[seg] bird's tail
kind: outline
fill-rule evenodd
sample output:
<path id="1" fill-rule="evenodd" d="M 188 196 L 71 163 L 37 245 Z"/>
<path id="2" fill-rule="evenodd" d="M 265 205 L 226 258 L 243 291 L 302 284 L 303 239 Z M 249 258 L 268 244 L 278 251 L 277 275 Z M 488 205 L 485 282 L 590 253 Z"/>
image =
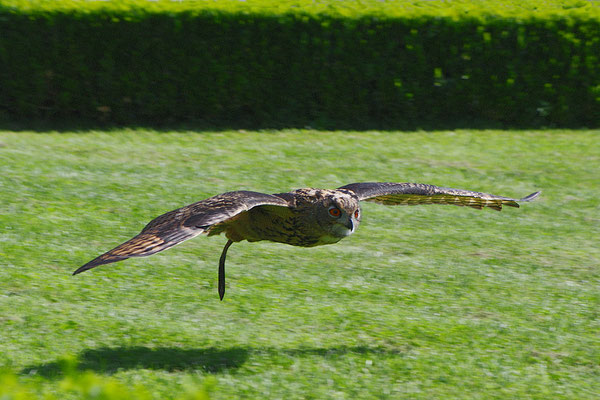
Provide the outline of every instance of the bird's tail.
<path id="1" fill-rule="evenodd" d="M 167 241 L 151 233 L 140 233 L 140 234 L 109 251 L 101 255 L 77 269 L 72 275 L 75 275 L 100 265 L 121 261 L 131 257 L 139 257 L 148 256 L 171 247 L 178 243 L 177 241 Z"/>

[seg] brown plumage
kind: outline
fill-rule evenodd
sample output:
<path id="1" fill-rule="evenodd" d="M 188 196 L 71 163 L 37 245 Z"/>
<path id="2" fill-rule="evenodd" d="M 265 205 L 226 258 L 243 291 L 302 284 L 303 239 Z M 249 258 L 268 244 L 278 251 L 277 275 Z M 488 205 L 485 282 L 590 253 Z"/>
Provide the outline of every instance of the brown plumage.
<path id="1" fill-rule="evenodd" d="M 227 250 L 233 242 L 247 240 L 251 242 L 265 240 L 306 247 L 335 243 L 354 232 L 361 219 L 359 201 L 368 201 L 390 205 L 447 204 L 477 208 L 487 207 L 500 211 L 503 206 L 519 207 L 518 203 L 534 200 L 540 192 L 533 193 L 521 199 L 517 199 L 458 189 L 444 188 L 431 185 L 411 183 L 381 183 L 373 182 L 349 184 L 333 190 L 307 188 L 285 193 L 270 194 L 248 191 L 227 192 L 166 213 L 149 222 L 137 236 L 92 260 L 76 270 L 74 275 L 97 266 L 136 257 L 148 256 L 167 249 L 200 234 L 215 235 L 224 233 L 228 240 L 219 260 L 219 295 L 222 300 L 225 290 L 225 261 Z"/>

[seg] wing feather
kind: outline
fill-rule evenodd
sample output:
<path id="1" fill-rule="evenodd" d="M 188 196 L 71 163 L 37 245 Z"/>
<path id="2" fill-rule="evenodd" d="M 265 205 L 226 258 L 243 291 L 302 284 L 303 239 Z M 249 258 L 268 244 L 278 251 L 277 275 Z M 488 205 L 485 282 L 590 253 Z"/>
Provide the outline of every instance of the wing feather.
<path id="1" fill-rule="evenodd" d="M 247 191 L 236 191 L 221 194 L 189 205 L 166 213 L 154 219 L 147 224 L 138 235 L 87 263 L 75 271 L 74 275 L 98 266 L 127 259 L 127 258 L 148 256 L 167 249 L 203 233 L 207 233 L 212 226 L 226 221 L 257 206 L 268 205 L 287 207 L 289 203 L 280 197 L 262 193 Z"/>
<path id="2" fill-rule="evenodd" d="M 450 204 L 460 206 L 466 206 L 479 209 L 486 207 L 500 211 L 503 206 L 519 207 L 518 202 L 525 202 L 534 200 L 540 192 L 533 193 L 523 198 L 518 199 L 494 195 L 486 193 L 458 189 L 439 187 L 433 185 L 414 183 L 368 182 L 345 185 L 339 188 L 352 191 L 358 196 L 360 201 L 368 201 L 386 205 L 409 205 L 432 204 Z"/>

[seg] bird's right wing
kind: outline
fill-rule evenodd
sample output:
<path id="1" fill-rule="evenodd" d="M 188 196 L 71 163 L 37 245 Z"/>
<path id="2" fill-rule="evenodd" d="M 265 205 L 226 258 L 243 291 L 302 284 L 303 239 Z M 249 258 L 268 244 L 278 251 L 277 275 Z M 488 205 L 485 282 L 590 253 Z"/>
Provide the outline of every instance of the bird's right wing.
<path id="1" fill-rule="evenodd" d="M 409 183 L 369 182 L 349 184 L 338 188 L 353 191 L 361 201 L 369 201 L 387 205 L 408 205 L 431 204 L 449 204 L 461 206 L 466 206 L 479 209 L 487 207 L 500 211 L 503 206 L 519 207 L 518 202 L 526 202 L 535 199 L 541 192 L 535 192 L 521 199 L 517 199 L 461 189 L 446 188 L 425 184 Z"/>
<path id="2" fill-rule="evenodd" d="M 208 233 L 212 226 L 225 222 L 238 215 L 255 207 L 265 205 L 288 207 L 288 202 L 280 197 L 263 193 L 247 191 L 235 191 L 221 194 L 166 213 L 156 218 L 146 225 L 138 235 L 94 259 L 76 270 L 73 274 L 77 274 L 97 266 L 123 260 L 132 257 L 148 256 L 167 249 L 203 233 Z"/>

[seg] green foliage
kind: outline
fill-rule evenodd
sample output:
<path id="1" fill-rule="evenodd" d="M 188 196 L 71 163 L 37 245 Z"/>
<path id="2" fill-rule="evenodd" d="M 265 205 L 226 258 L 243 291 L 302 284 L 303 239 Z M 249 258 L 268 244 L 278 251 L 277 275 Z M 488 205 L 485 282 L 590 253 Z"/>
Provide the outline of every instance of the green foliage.
<path id="1" fill-rule="evenodd" d="M 80 371 L 77 367 L 78 362 L 76 358 L 68 357 L 60 360 L 62 378 L 57 382 L 52 392 L 44 391 L 40 381 L 26 382 L 20 381 L 16 375 L 10 371 L 0 372 L 0 400 L 31 400 L 42 399 L 47 400 L 71 398 L 82 400 L 150 400 L 155 398 L 152 388 L 139 384 L 132 386 L 126 385 L 114 378 L 100 375 L 90 371 Z M 196 384 L 189 384 L 181 390 L 174 391 L 162 398 L 181 400 L 209 400 L 207 389 L 212 386 L 208 381 L 208 385 L 200 386 Z"/>
<path id="2" fill-rule="evenodd" d="M 0 9 L 0 118 L 26 120 L 31 118 L 76 119 L 122 123 L 161 123 L 173 121 L 199 121 L 220 125 L 284 126 L 313 124 L 346 127 L 422 125 L 483 121 L 516 125 L 599 125 L 600 105 L 600 8 L 596 2 L 580 1 L 497 1 L 281 1 L 43 1 L 1 0 Z"/>
<path id="3" fill-rule="evenodd" d="M 598 400 L 599 396 L 600 225 L 598 219 L 599 131 L 471 131 L 417 132 L 227 131 L 223 132 L 118 130 L 71 132 L 0 132 L 0 367 L 12 372 L 8 384 L 28 398 L 53 396 L 61 400 L 77 399 L 92 387 L 122 387 L 163 400 L 205 390 L 214 399 L 474 399 Z M 370 203 L 363 204 L 363 221 L 355 233 L 338 244 L 307 249 L 266 242 L 234 244 L 228 255 L 228 293 L 221 303 L 216 290 L 218 259 L 225 237 L 199 237 L 151 257 L 125 260 L 72 277 L 73 269 L 136 234 L 150 219 L 167 211 L 222 192 L 241 189 L 274 193 L 306 186 L 333 188 L 351 182 L 372 180 L 422 182 L 517 197 L 542 189 L 539 200 L 500 212 L 447 206 L 387 207 Z M 69 354 L 76 356 L 77 364 L 64 359 Z"/>

